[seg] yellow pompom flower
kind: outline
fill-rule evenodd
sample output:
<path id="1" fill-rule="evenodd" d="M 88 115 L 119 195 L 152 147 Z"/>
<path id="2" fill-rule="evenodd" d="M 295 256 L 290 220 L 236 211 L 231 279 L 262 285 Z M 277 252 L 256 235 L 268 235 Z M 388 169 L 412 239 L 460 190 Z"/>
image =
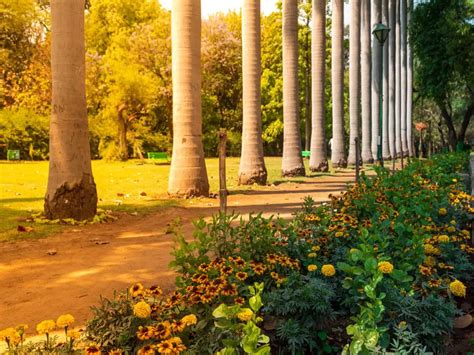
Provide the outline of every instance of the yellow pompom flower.
<path id="1" fill-rule="evenodd" d="M 424 250 L 425 254 L 430 255 L 438 255 L 440 254 L 440 250 L 432 245 L 430 244 L 425 244 L 424 246 Z"/>
<path id="2" fill-rule="evenodd" d="M 309 265 L 308 265 L 307 269 L 309 272 L 313 272 L 317 270 L 317 265 L 311 264 Z"/>
<path id="3" fill-rule="evenodd" d="M 57 319 L 56 323 L 59 328 L 65 328 L 71 326 L 75 321 L 74 317 L 70 314 L 64 314 L 66 315 L 62 315 Z"/>
<path id="4" fill-rule="evenodd" d="M 69 330 L 67 335 L 72 339 L 76 339 L 80 338 L 81 334 L 82 333 L 78 330 L 76 329 L 73 329 Z"/>
<path id="5" fill-rule="evenodd" d="M 0 332 L 0 340 L 4 340 L 10 344 L 15 346 L 20 343 L 21 339 L 21 337 L 19 333 L 18 333 L 16 329 L 10 327 L 5 329 Z"/>
<path id="6" fill-rule="evenodd" d="M 248 308 L 243 308 L 238 314 L 237 312 L 237 316 L 240 320 L 245 322 L 251 320 L 254 314 L 252 310 Z"/>
<path id="7" fill-rule="evenodd" d="M 449 288 L 452 294 L 459 297 L 465 297 L 466 295 L 466 287 L 462 282 L 458 280 L 455 280 L 449 284 Z"/>
<path id="8" fill-rule="evenodd" d="M 185 316 L 180 320 L 187 326 L 192 325 L 198 324 L 197 323 L 197 319 L 196 315 L 192 314 L 190 314 Z"/>
<path id="9" fill-rule="evenodd" d="M 141 318 L 147 318 L 150 316 L 151 312 L 151 308 L 149 304 L 143 301 L 141 301 L 139 302 L 133 306 L 133 312 L 136 317 Z"/>
<path id="10" fill-rule="evenodd" d="M 443 243 L 448 243 L 450 239 L 449 240 L 449 236 L 445 235 L 441 235 L 439 236 L 438 237 L 438 242 Z"/>
<path id="11" fill-rule="evenodd" d="M 40 322 L 36 327 L 37 332 L 41 335 L 50 333 L 51 331 L 55 329 L 56 325 L 54 321 L 52 320 L 47 320 Z"/>
<path id="12" fill-rule="evenodd" d="M 310 258 L 314 258 L 318 255 L 316 253 L 312 252 L 313 253 L 309 253 L 308 256 Z"/>
<path id="13" fill-rule="evenodd" d="M 321 249 L 319 245 L 315 246 L 312 247 L 312 251 L 317 252 Z"/>
<path id="14" fill-rule="evenodd" d="M 426 256 L 423 263 L 425 263 L 423 264 L 429 267 L 434 267 L 436 264 L 436 260 L 435 258 L 431 256 L 427 256 L 427 258 Z"/>
<path id="15" fill-rule="evenodd" d="M 331 277 L 335 275 L 336 271 L 333 265 L 329 264 L 326 264 L 322 266 L 321 271 L 323 275 L 327 277 Z"/>
<path id="16" fill-rule="evenodd" d="M 449 226 L 447 229 L 448 232 L 450 233 L 454 233 L 456 232 L 456 228 L 453 226 Z"/>
<path id="17" fill-rule="evenodd" d="M 442 216 L 446 216 L 447 214 L 447 209 L 445 208 L 440 208 L 438 212 L 439 215 Z"/>
<path id="18" fill-rule="evenodd" d="M 389 274 L 393 272 L 394 267 L 390 262 L 386 261 L 383 261 L 378 263 L 378 268 L 381 272 L 385 274 Z"/>

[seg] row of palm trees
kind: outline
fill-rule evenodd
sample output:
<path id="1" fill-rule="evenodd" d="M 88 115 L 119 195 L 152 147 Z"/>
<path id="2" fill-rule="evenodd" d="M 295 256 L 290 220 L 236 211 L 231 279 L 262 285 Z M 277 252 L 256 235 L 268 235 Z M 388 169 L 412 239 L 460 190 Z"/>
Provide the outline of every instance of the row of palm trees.
<path id="1" fill-rule="evenodd" d="M 407 44 L 407 0 L 351 0 L 350 43 L 350 139 L 348 160 L 345 149 L 344 108 L 344 0 L 332 0 L 332 131 L 331 159 L 334 167 L 343 167 L 355 163 L 355 138 L 359 138 L 359 127 L 362 120 L 362 157 L 364 162 L 373 162 L 377 145 L 379 108 L 378 103 L 380 66 L 382 62 L 381 48 L 371 35 L 372 24 L 387 21 L 392 29 L 385 55 L 384 87 L 385 95 L 383 134 L 384 158 L 412 153 L 411 126 L 411 53 Z M 52 0 L 52 80 L 53 92 L 50 137 L 50 169 L 45 204 L 45 213 L 50 218 L 90 218 L 96 213 L 97 195 L 91 168 L 85 95 L 84 0 Z M 201 94 L 201 0 L 172 0 L 173 133 L 173 153 L 168 189 L 170 194 L 184 197 L 209 195 L 209 188 L 202 139 Z M 263 150 L 261 112 L 261 45 L 260 0 L 243 0 L 242 18 L 243 58 L 243 117 L 242 150 L 239 177 L 239 184 L 265 184 L 267 179 Z M 284 145 L 282 171 L 283 176 L 305 175 L 305 171 L 302 159 L 299 114 L 298 53 L 298 0 L 283 0 L 283 15 Z M 315 172 L 328 170 L 325 111 L 326 0 L 312 0 L 312 116 L 310 169 Z"/>

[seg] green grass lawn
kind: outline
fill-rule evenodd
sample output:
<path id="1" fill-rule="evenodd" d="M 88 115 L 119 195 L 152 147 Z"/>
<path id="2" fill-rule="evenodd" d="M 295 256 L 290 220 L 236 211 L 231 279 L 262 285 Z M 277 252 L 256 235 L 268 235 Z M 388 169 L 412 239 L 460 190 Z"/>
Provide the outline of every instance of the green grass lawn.
<path id="1" fill-rule="evenodd" d="M 99 201 L 99 208 L 120 211 L 146 213 L 156 209 L 186 203 L 185 201 L 167 199 L 167 188 L 170 165 L 157 165 L 150 163 L 143 164 L 139 161 L 119 162 L 93 161 L 93 172 L 97 186 Z M 32 233 L 20 233 L 16 230 L 19 224 L 28 225 L 21 220 L 43 209 L 43 200 L 47 183 L 48 167 L 48 162 L 21 162 L 17 163 L 2 161 L 0 165 L 0 241 L 13 240 L 23 238 L 41 237 L 57 231 L 65 227 L 54 225 L 35 225 Z M 287 181 L 303 181 L 310 178 L 282 179 L 280 174 L 281 164 L 281 158 L 275 157 L 270 157 L 265 159 L 269 175 L 268 180 L 269 184 Z M 227 158 L 227 184 L 230 191 L 242 190 L 255 187 L 248 187 L 238 186 L 237 181 L 239 162 L 239 158 Z M 218 158 L 206 159 L 211 192 L 218 193 Z M 140 196 L 143 192 L 147 196 Z"/>

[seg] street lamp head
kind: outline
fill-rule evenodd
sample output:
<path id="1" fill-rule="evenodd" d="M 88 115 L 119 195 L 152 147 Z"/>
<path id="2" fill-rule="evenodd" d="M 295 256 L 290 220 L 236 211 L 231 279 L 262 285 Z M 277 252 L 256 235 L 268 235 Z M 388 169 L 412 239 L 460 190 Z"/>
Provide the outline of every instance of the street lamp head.
<path id="1" fill-rule="evenodd" d="M 375 24 L 373 29 L 372 34 L 374 35 L 381 45 L 383 45 L 387 39 L 390 31 L 390 28 L 385 25 L 386 24 L 379 23 L 377 24 Z"/>

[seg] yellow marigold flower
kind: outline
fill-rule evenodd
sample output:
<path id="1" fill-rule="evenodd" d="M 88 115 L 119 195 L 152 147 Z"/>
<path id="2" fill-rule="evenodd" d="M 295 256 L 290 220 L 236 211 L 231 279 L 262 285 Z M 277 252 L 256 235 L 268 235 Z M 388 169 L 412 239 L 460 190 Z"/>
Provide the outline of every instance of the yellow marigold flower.
<path id="1" fill-rule="evenodd" d="M 459 297 L 465 297 L 466 295 L 466 287 L 462 282 L 458 280 L 455 280 L 449 284 L 449 288 L 452 294 Z"/>
<path id="2" fill-rule="evenodd" d="M 461 233 L 465 236 L 470 236 L 470 232 L 469 231 L 464 229 L 464 230 L 461 231 Z"/>
<path id="3" fill-rule="evenodd" d="M 156 354 L 156 353 L 152 345 L 146 345 L 138 350 L 137 354 L 140 355 L 152 355 Z M 170 351 L 171 352 L 166 352 L 169 354 L 172 352 Z"/>
<path id="4" fill-rule="evenodd" d="M 312 247 L 312 251 L 317 252 L 321 249 L 319 245 L 314 246 Z"/>
<path id="5" fill-rule="evenodd" d="M 308 256 L 310 258 L 314 258 L 318 255 L 316 253 L 312 252 L 313 253 L 309 253 Z"/>
<path id="6" fill-rule="evenodd" d="M 192 314 L 191 314 L 184 316 L 181 320 L 182 322 L 188 326 L 197 324 L 197 319 L 196 315 Z"/>
<path id="7" fill-rule="evenodd" d="M 11 327 L 5 329 L 0 332 L 0 340 L 4 340 L 13 345 L 17 345 L 20 342 L 21 338 L 20 334 L 18 333 L 16 329 L 15 329 Z"/>
<path id="8" fill-rule="evenodd" d="M 444 216 L 447 215 L 447 209 L 445 208 L 440 208 L 438 212 L 438 213 L 440 216 Z"/>
<path id="9" fill-rule="evenodd" d="M 75 339 L 76 339 L 80 338 L 81 334 L 81 332 L 80 331 L 75 329 L 70 329 L 72 330 L 68 330 L 68 334 L 67 334 L 70 338 Z"/>
<path id="10" fill-rule="evenodd" d="M 307 269 L 309 272 L 313 272 L 317 270 L 317 265 L 311 264 L 309 265 L 308 265 Z"/>
<path id="11" fill-rule="evenodd" d="M 381 272 L 385 274 L 389 274 L 393 272 L 394 267 L 393 266 L 390 262 L 386 261 L 383 261 L 378 263 L 378 268 Z"/>
<path id="12" fill-rule="evenodd" d="M 335 275 L 336 271 L 333 265 L 329 264 L 326 264 L 322 266 L 321 271 L 323 275 L 327 277 L 331 277 Z"/>
<path id="13" fill-rule="evenodd" d="M 53 330 L 55 329 L 56 325 L 54 321 L 52 320 L 47 320 L 40 322 L 36 327 L 37 332 L 41 335 L 44 334 L 49 333 Z"/>
<path id="14" fill-rule="evenodd" d="M 425 254 L 430 255 L 430 254 L 434 255 L 438 255 L 440 254 L 440 250 L 432 245 L 430 244 L 425 244 L 424 247 Z"/>
<path id="15" fill-rule="evenodd" d="M 456 232 L 456 228 L 453 226 L 449 226 L 447 229 L 447 230 L 449 233 L 453 233 Z"/>
<path id="16" fill-rule="evenodd" d="M 450 239 L 449 236 L 445 235 L 442 235 L 438 236 L 438 242 L 443 243 L 448 243 Z"/>
<path id="17" fill-rule="evenodd" d="M 335 237 L 338 238 L 342 237 L 344 234 L 344 233 L 339 231 L 335 233 Z"/>
<path id="18" fill-rule="evenodd" d="M 426 256 L 428 257 L 425 257 L 424 261 L 424 265 L 428 266 L 429 267 L 434 267 L 436 264 L 436 260 L 435 258 L 431 256 Z"/>
<path id="19" fill-rule="evenodd" d="M 245 322 L 251 320 L 254 314 L 252 310 L 248 308 L 243 308 L 237 315 L 237 316 L 240 320 Z"/>
<path id="20" fill-rule="evenodd" d="M 133 312 L 136 317 L 141 318 L 147 318 L 150 316 L 151 312 L 151 308 L 149 304 L 143 301 L 141 301 L 139 302 L 133 306 Z"/>
<path id="21" fill-rule="evenodd" d="M 132 285 L 129 290 L 130 295 L 134 298 L 143 295 L 144 291 L 144 288 L 142 284 L 141 283 L 137 283 L 133 285 Z"/>
<path id="22" fill-rule="evenodd" d="M 99 346 L 95 344 L 90 344 L 85 350 L 85 354 L 90 355 L 100 355 L 101 353 L 100 347 Z"/>
<path id="23" fill-rule="evenodd" d="M 67 314 L 59 316 L 56 322 L 56 323 L 59 328 L 63 328 L 71 326 L 75 321 L 74 317 L 70 314 Z"/>

